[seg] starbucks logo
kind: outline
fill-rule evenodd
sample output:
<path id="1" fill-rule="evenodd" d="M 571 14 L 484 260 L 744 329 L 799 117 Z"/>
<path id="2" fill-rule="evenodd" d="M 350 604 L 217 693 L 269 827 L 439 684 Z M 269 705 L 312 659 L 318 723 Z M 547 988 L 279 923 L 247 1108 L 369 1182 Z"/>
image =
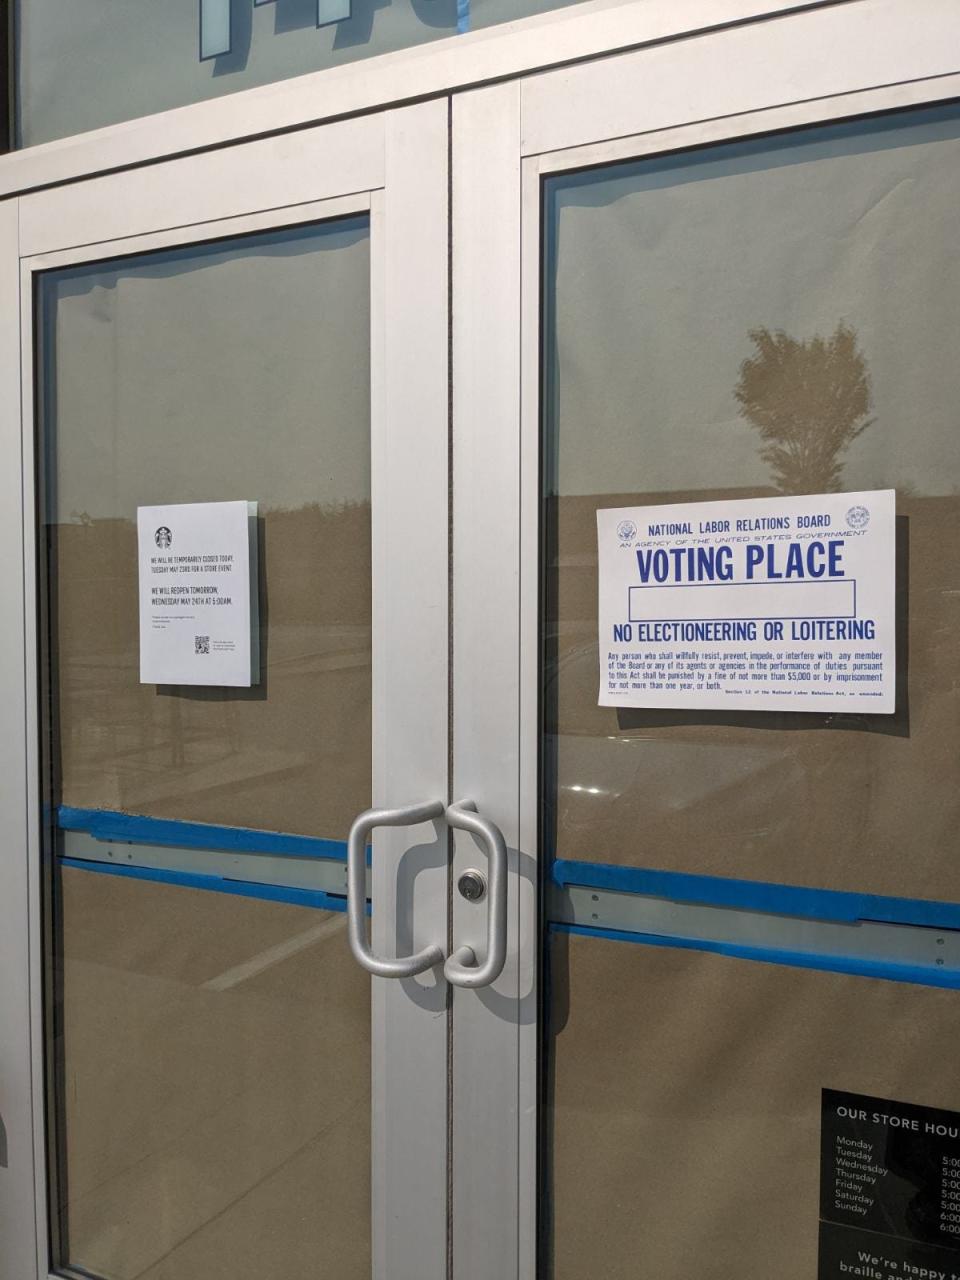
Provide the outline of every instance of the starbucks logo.
<path id="1" fill-rule="evenodd" d="M 155 531 L 155 542 L 158 548 L 165 549 L 169 548 L 172 542 L 172 532 L 168 527 L 162 526 Z"/>

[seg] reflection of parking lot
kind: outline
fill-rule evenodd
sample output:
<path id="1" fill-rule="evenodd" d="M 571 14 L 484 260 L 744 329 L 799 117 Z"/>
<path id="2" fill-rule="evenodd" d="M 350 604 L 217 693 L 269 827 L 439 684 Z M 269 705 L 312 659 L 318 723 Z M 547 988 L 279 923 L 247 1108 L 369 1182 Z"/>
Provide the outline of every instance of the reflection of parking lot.
<path id="1" fill-rule="evenodd" d="M 60 699 L 69 738 L 62 745 L 67 764 L 67 802 L 78 807 L 106 808 L 205 821 L 295 830 L 342 839 L 356 810 L 368 803 L 371 656 L 369 627 L 276 627 L 272 636 L 267 698 L 216 696 L 217 690 L 162 692 L 138 682 L 136 650 L 117 661 L 78 660 L 63 667 Z M 260 817 L 250 806 L 250 787 L 260 796 Z M 263 804 L 276 813 L 272 821 L 264 821 Z M 285 812 L 280 814 L 278 785 L 283 789 Z M 300 812 L 306 825 L 288 826 Z M 238 815 L 241 809 L 250 809 L 246 819 Z"/>
<path id="2" fill-rule="evenodd" d="M 822 1087 L 861 1089 L 881 1099 L 921 1098 L 932 1105 L 955 1106 L 954 1081 L 944 1077 L 941 1056 L 930 1052 L 930 1027 L 949 1040 L 960 1027 L 960 1008 L 954 991 L 592 937 L 553 934 L 550 943 L 552 1010 L 552 1162 L 553 1280 L 580 1280 L 594 1276 L 683 1280 L 807 1280 L 816 1275 Z"/>
<path id="3" fill-rule="evenodd" d="M 135 526 L 128 519 L 59 525 L 56 630 L 62 803 L 81 808 L 103 808 L 155 816 L 344 838 L 354 815 L 370 803 L 371 679 L 369 503 L 263 512 L 260 592 L 262 680 L 254 689 L 188 688 L 140 685 L 139 670 Z M 92 592 L 101 604 L 95 612 L 88 607 Z"/>
<path id="4" fill-rule="evenodd" d="M 64 1097 L 66 1105 L 67 1208 L 71 1263 L 112 1280 L 169 1280 L 185 1274 L 252 1278 L 285 1272 L 359 1280 L 369 1274 L 369 980 L 348 955 L 341 915 L 68 869 L 64 871 Z"/>
<path id="5" fill-rule="evenodd" d="M 916 704 L 929 728 L 921 738 L 876 732 L 853 716 L 833 723 L 823 717 L 631 711 L 597 707 L 598 670 L 595 641 L 583 643 L 582 630 L 545 680 L 545 705 L 555 731 L 545 737 L 544 778 L 548 836 L 558 857 L 770 881 L 933 898 L 951 894 L 943 876 L 957 874 L 949 857 L 948 823 L 955 807 L 954 792 L 935 781 L 949 770 L 937 743 L 957 734 L 947 701 L 919 699 Z M 904 860 L 898 852 L 906 847 L 921 849 L 923 856 Z M 881 780 L 896 774 L 903 782 L 895 789 Z"/>
<path id="6" fill-rule="evenodd" d="M 773 736 L 733 743 L 711 726 L 663 727 L 654 715 L 644 729 L 622 729 L 617 710 L 597 707 L 598 668 L 596 643 L 570 645 L 545 681 L 546 706 L 557 708 L 558 733 L 545 735 L 547 805 L 555 804 L 556 856 L 617 864 L 688 869 L 705 870 L 712 858 L 700 835 L 688 868 L 669 861 L 677 850 L 678 827 L 705 823 L 717 834 L 729 823 L 737 839 L 750 839 L 749 821 L 759 822 L 782 768 L 787 745 Z M 760 812 L 750 813 L 752 796 Z"/>

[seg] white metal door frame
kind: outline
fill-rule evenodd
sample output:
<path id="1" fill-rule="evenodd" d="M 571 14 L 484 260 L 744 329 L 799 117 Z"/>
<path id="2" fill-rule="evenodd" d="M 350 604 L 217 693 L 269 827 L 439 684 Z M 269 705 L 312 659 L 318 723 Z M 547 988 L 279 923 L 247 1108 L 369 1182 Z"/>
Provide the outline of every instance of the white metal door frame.
<path id="1" fill-rule="evenodd" d="M 510 959 L 502 978 L 487 993 L 454 993 L 452 1150 L 453 1274 L 456 1280 L 533 1280 L 537 1267 L 539 1049 L 538 978 L 541 922 L 536 887 L 539 837 L 541 198 L 546 175 L 761 134 L 960 97 L 960 10 L 942 0 L 857 0 L 851 3 L 792 12 L 454 95 L 452 125 L 454 580 L 453 610 L 454 792 L 469 792 L 505 831 L 518 871 L 511 884 Z M 455 896 L 454 937 L 475 927 L 473 909 Z M 457 839 L 453 883 L 476 854 Z"/>
<path id="2" fill-rule="evenodd" d="M 538 831 L 540 194 L 547 173 L 960 96 L 960 18 L 954 0 L 632 0 L 594 0 L 574 9 L 204 103 L 0 159 L 0 270 L 5 285 L 0 335 L 3 454 L 25 468 L 3 467 L 0 579 L 5 606 L 0 652 L 6 722 L 0 785 L 8 852 L 0 859 L 0 1114 L 6 1125 L 6 1163 L 0 1134 L 0 1276 L 42 1275 L 47 1264 L 39 992 L 39 899 L 30 326 L 26 338 L 22 436 L 20 258 L 29 278 L 38 268 L 279 225 L 369 204 L 374 240 L 374 476 L 375 702 L 384 716 L 375 729 L 375 799 L 397 805 L 448 795 L 447 676 L 455 705 L 451 795 L 468 795 L 502 827 L 512 854 L 509 960 L 501 979 L 486 992 L 454 991 L 452 1081 L 447 1079 L 446 993 L 439 987 L 413 1003 L 397 982 L 375 981 L 375 1046 L 402 1035 L 405 1052 L 375 1075 L 376 1275 L 431 1280 L 448 1274 L 445 1136 L 451 1123 L 450 1268 L 457 1280 L 532 1280 L 536 1265 L 538 1045 Z M 448 673 L 447 591 L 448 243 L 453 244 L 453 671 Z M 374 867 L 375 945 L 390 950 L 381 922 L 394 912 L 395 869 L 408 833 L 380 833 Z M 448 876 L 440 869 L 416 882 L 414 943 L 428 945 L 446 916 Z M 457 944 L 482 940 L 483 911 L 455 895 L 451 933 Z M 448 242 L 447 92 L 452 89 L 452 236 Z M 473 841 L 457 837 L 456 875 L 479 857 Z M 432 94 L 429 102 L 353 118 L 350 114 Z"/>
<path id="3" fill-rule="evenodd" d="M 0 559 L 0 591 L 4 599 L 0 670 L 4 714 L 0 769 L 0 812 L 3 816 L 4 840 L 0 863 L 0 1215 L 0 1238 L 5 1242 L 0 1257 L 0 1276 L 32 1276 L 36 1266 L 36 1201 L 29 957 L 32 931 L 38 926 L 30 917 L 27 839 L 26 689 L 24 675 L 25 605 L 24 601 L 20 394 L 20 353 L 18 200 L 0 203 L 0 273 L 4 282 L 0 299 L 0 441 L 3 496 L 0 506 L 0 535 L 5 552 Z"/>
<path id="4" fill-rule="evenodd" d="M 448 527 L 447 224 L 448 106 L 439 99 L 209 155 L 173 160 L 7 201 L 0 212 L 0 266 L 6 285 L 0 331 L 3 372 L 4 476 L 2 586 L 5 602 L 3 697 L 6 714 L 1 799 L 6 841 L 0 864 L 0 1022 L 4 1029 L 0 1078 L 0 1110 L 7 1128 L 5 1167 L 0 1162 L 0 1277 L 46 1276 L 48 1255 L 43 1013 L 34 441 L 33 277 L 53 268 L 367 211 L 371 238 L 371 423 L 373 602 L 373 793 L 378 806 L 446 798 L 448 757 L 447 658 Z M 373 1247 L 375 1275 L 442 1277 L 446 1270 L 447 1036 L 444 987 L 430 974 L 409 984 L 373 978 Z M 418 832 L 381 830 L 375 837 L 372 876 L 374 947 L 394 954 L 396 922 L 406 922 L 416 948 L 445 940 L 447 867 L 429 867 L 397 893 L 398 863 Z M 419 323 L 406 323 L 412 306 Z"/>
<path id="5" fill-rule="evenodd" d="M 861 2 L 857 0 L 588 0 L 573 7 L 551 11 L 423 45 L 245 90 L 48 143 L 0 157 L 0 196 L 17 194 L 183 154 L 216 148 L 379 110 L 554 67 L 800 9 Z"/>

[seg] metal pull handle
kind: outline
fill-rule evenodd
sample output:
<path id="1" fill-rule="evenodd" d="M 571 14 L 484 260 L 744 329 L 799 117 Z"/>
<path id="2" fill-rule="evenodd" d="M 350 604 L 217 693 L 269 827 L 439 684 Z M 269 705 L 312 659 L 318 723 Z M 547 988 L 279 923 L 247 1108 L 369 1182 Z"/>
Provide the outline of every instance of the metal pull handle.
<path id="1" fill-rule="evenodd" d="M 444 812 L 444 803 L 437 801 L 393 809 L 370 809 L 359 815 L 352 825 L 348 839 L 348 868 L 347 901 L 349 942 L 352 953 L 361 966 L 378 977 L 404 978 L 416 975 L 443 961 L 444 951 L 436 945 L 427 947 L 415 955 L 393 959 L 376 957 L 367 942 L 365 916 L 366 847 L 368 834 L 377 826 L 412 826 L 442 816 Z"/>
<path id="2" fill-rule="evenodd" d="M 479 965 L 474 951 L 469 945 L 457 948 L 444 964 L 444 975 L 451 984 L 466 988 L 477 988 L 491 984 L 498 978 L 504 967 L 507 945 L 507 889 L 508 859 L 504 837 L 496 825 L 480 816 L 473 800 L 461 800 L 448 806 L 446 810 L 447 821 L 451 827 L 464 830 L 479 837 L 485 845 L 488 857 L 488 908 L 486 957 Z"/>

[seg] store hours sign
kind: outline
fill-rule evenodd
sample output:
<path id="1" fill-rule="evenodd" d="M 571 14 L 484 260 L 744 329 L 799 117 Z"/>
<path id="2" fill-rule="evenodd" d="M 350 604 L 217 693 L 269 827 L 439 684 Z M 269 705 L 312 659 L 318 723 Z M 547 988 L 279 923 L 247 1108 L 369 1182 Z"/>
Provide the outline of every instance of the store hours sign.
<path id="1" fill-rule="evenodd" d="M 600 705 L 625 707 L 827 711 L 892 713 L 895 707 L 895 491 L 864 492 L 598 510 Z"/>
<path id="2" fill-rule="evenodd" d="M 259 683 L 259 638 L 257 552 L 257 503 L 244 501 L 138 507 L 140 683 L 247 687 Z"/>

